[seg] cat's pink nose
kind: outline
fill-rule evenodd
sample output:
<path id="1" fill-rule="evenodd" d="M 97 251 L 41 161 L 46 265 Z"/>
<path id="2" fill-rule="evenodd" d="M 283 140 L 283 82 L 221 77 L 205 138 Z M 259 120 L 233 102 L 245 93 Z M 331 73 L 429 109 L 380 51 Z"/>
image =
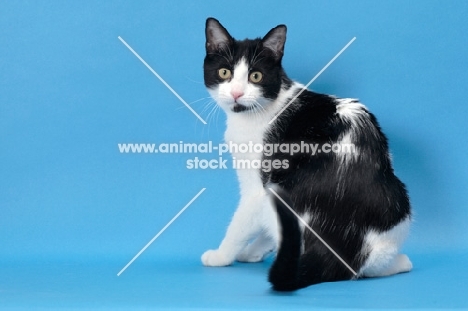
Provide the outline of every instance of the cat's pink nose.
<path id="1" fill-rule="evenodd" d="M 244 95 L 245 94 L 241 91 L 231 91 L 231 94 L 234 99 L 235 100 L 236 100 Z"/>

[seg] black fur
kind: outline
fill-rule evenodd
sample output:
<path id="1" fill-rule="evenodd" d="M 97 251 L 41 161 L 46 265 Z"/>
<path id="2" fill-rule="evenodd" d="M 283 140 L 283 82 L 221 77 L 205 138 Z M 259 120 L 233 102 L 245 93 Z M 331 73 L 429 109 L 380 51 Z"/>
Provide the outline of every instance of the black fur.
<path id="1" fill-rule="evenodd" d="M 410 216 L 410 204 L 405 185 L 395 176 L 389 153 L 387 140 L 373 114 L 361 105 L 352 120 L 343 117 L 337 110 L 342 101 L 334 97 L 316 93 L 306 90 L 277 118 L 264 138 L 264 144 L 283 144 L 302 143 L 323 145 L 337 143 L 344 133 L 352 133 L 354 145 L 360 154 L 346 162 L 341 155 L 334 153 L 300 153 L 292 156 L 286 153 L 277 152 L 270 156 L 264 155 L 264 160 L 288 161 L 289 167 L 260 172 L 265 187 L 272 184 L 284 200 L 299 214 L 310 213 L 313 217 L 309 224 L 355 271 L 359 271 L 366 259 L 366 254 L 362 252 L 365 233 L 372 229 L 380 233 L 388 230 Z M 350 279 L 354 277 L 353 273 L 340 261 L 306 228 L 302 233 L 297 219 L 281 201 L 273 197 L 274 205 L 277 211 L 282 232 L 280 248 L 269 274 L 269 280 L 275 290 L 286 291 L 293 290 L 317 283 Z M 261 84 L 265 98 L 276 99 L 281 88 L 288 89 L 293 84 L 280 65 L 285 41 L 277 41 L 278 47 L 276 52 L 264 46 L 264 42 L 274 29 L 286 32 L 285 26 L 281 25 L 273 29 L 262 39 L 235 41 L 215 19 L 208 19 L 206 24 L 215 23 L 224 40 L 219 40 L 215 45 L 207 43 L 204 65 L 205 85 L 210 89 L 221 82 L 217 72 L 219 68 L 234 69 L 234 65 L 244 56 L 252 69 L 264 72 L 264 80 Z M 207 38 L 213 35 L 207 31 Z"/>
<path id="2" fill-rule="evenodd" d="M 302 234 L 296 216 L 292 214 L 285 204 L 274 195 L 272 197 L 279 217 L 282 241 L 281 242 L 281 247 L 278 251 L 276 259 L 271 268 L 269 274 L 269 280 L 272 284 L 274 290 L 283 291 L 293 290 L 298 288 L 299 271 L 298 267 L 300 258 Z M 293 206 L 293 204 L 286 192 L 275 184 L 268 184 L 267 187 L 271 189 L 283 199 L 289 206 Z"/>
<path id="3" fill-rule="evenodd" d="M 298 214 L 308 212 L 314 215 L 312 227 L 355 271 L 359 270 L 366 258 L 361 252 L 365 232 L 372 229 L 382 232 L 391 228 L 410 215 L 410 203 L 404 184 L 395 176 L 388 153 L 387 141 L 373 115 L 366 111 L 362 121 L 363 127 L 354 143 L 361 154 L 357 161 L 351 161 L 345 167 L 333 153 L 322 153 L 312 156 L 308 154 L 299 154 L 291 157 L 289 154 L 277 153 L 265 158 L 272 159 L 289 160 L 289 168 L 274 170 L 268 173 L 263 172 L 263 181 L 280 185 Z M 288 109 L 295 113 L 285 112 L 272 127 L 272 131 L 265 138 L 265 143 L 297 143 L 302 142 L 322 144 L 336 142 L 340 134 L 349 130 L 352 125 L 341 120 L 336 113 L 336 100 L 331 97 L 306 91 Z M 293 290 L 317 283 L 350 279 L 354 276 L 310 231 L 304 230 L 304 253 L 296 258 L 291 258 L 291 254 L 298 254 L 298 249 L 291 250 L 290 238 L 282 241 L 276 260 L 270 272 L 270 280 L 276 290 Z M 274 200 L 284 235 L 296 236 L 295 229 L 297 220 L 285 216 L 284 206 L 278 200 Z M 295 284 L 291 280 L 283 281 L 285 271 L 290 271 L 290 276 L 296 275 Z M 296 263 L 296 270 L 290 267 Z"/>
<path id="4" fill-rule="evenodd" d="M 361 254 L 364 235 L 370 228 L 380 232 L 388 230 L 410 215 L 410 203 L 404 184 L 395 176 L 389 155 L 387 140 L 374 116 L 367 111 L 363 111 L 358 130 L 352 123 L 342 120 L 337 113 L 337 100 L 329 96 L 306 91 L 273 123 L 270 134 L 265 137 L 265 144 L 300 143 L 315 143 L 320 145 L 336 142 L 341 134 L 351 130 L 358 132 L 353 142 L 360 154 L 357 160 L 344 165 L 335 153 L 303 154 L 291 155 L 282 153 L 276 153 L 266 159 L 273 160 L 287 160 L 290 167 L 262 173 L 264 183 L 275 183 L 281 186 L 298 215 L 307 212 L 314 214 L 312 228 L 357 272 L 367 258 Z M 291 250 L 290 239 L 283 239 L 275 262 L 270 272 L 270 280 L 276 290 L 293 290 L 317 283 L 350 279 L 354 276 L 313 234 L 304 230 L 304 253 L 297 258 L 291 258 L 291 254 L 297 254 L 298 249 Z M 284 216 L 288 211 L 280 212 L 285 208 L 275 200 L 283 233 L 296 236 L 294 218 Z M 290 280 L 283 281 L 287 272 L 297 277 L 293 285 Z M 290 267 L 297 263 L 295 270 Z"/>
<path id="5" fill-rule="evenodd" d="M 264 78 L 259 84 L 263 91 L 263 97 L 271 99 L 275 99 L 278 95 L 280 88 L 285 86 L 289 87 L 292 82 L 286 75 L 281 65 L 281 57 L 277 55 L 271 50 L 263 46 L 263 41 L 268 38 L 268 33 L 263 39 L 259 38 L 251 40 L 236 41 L 228 34 L 224 27 L 222 27 L 216 19 L 209 18 L 205 24 L 218 23 L 220 27 L 220 31 L 225 33 L 225 44 L 215 47 L 210 47 L 207 41 L 206 48 L 207 53 L 204 62 L 204 76 L 205 86 L 208 88 L 214 87 L 223 81 L 218 75 L 218 69 L 223 68 L 233 70 L 235 65 L 243 58 L 247 60 L 251 71 L 262 71 L 264 74 Z M 207 38 L 211 35 L 207 32 Z M 286 27 L 281 25 L 277 27 Z"/>

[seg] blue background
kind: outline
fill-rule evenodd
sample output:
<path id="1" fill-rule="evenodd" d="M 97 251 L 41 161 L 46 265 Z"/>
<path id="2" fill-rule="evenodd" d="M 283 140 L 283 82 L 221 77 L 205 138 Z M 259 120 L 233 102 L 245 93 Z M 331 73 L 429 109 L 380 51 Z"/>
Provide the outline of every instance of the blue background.
<path id="1" fill-rule="evenodd" d="M 76 309 L 228 308 L 391 308 L 468 307 L 466 295 L 468 247 L 467 168 L 466 161 L 468 54 L 468 3 L 463 1 L 240 1 L 79 1 L 0 1 L 0 309 Z M 314 91 L 361 99 L 378 118 L 389 139 L 397 173 L 408 186 L 416 220 L 405 248 L 416 268 L 408 274 L 386 278 L 316 285 L 288 296 L 270 293 L 266 275 L 271 259 L 259 264 L 237 264 L 228 268 L 203 268 L 198 258 L 206 249 L 218 246 L 239 198 L 234 170 L 187 170 L 186 161 L 194 157 L 215 159 L 217 155 L 171 154 L 119 154 L 118 143 L 222 142 L 225 118 L 221 110 L 210 114 L 213 107 L 203 84 L 204 24 L 208 16 L 217 17 L 236 39 L 265 35 L 270 28 L 283 23 L 289 28 L 283 65 L 291 78 L 306 84 L 353 36 L 358 38 L 311 86 Z M 119 278 L 116 273 L 202 188 L 207 189 Z M 121 37 L 209 123 L 204 126 L 117 38 Z"/>

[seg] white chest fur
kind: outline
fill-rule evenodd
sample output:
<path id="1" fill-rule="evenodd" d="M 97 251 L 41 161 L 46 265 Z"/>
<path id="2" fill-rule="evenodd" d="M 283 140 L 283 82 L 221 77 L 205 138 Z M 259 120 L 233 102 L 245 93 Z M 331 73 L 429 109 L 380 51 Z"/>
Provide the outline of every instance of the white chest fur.
<path id="1" fill-rule="evenodd" d="M 225 142 L 231 146 L 232 161 L 235 167 L 238 178 L 240 184 L 241 196 L 247 195 L 249 193 L 257 193 L 259 194 L 264 192 L 259 169 L 253 168 L 254 164 L 262 159 L 262 152 L 255 152 L 254 145 L 263 145 L 263 140 L 264 134 L 268 127 L 269 120 L 263 116 L 247 116 L 243 114 L 237 114 L 228 116 L 227 125 L 227 129 L 225 133 Z M 242 162 L 242 168 L 240 164 Z"/>
<path id="2" fill-rule="evenodd" d="M 296 84 L 288 90 L 281 90 L 280 94 L 277 99 L 264 110 L 252 113 L 236 113 L 229 111 L 227 114 L 227 128 L 225 134 L 225 142 L 231 146 L 231 152 L 233 159 L 233 163 L 241 163 L 238 161 L 244 161 L 244 168 L 236 167 L 237 175 L 240 183 L 241 195 L 249 193 L 265 194 L 258 166 L 254 165 L 255 160 L 258 164 L 262 159 L 262 152 L 255 146 L 263 146 L 264 137 L 271 126 L 269 123 L 293 95 L 301 85 Z"/>
<path id="3" fill-rule="evenodd" d="M 208 250 L 202 257 L 203 263 L 208 266 L 221 266 L 230 264 L 236 259 L 243 261 L 258 261 L 277 247 L 278 239 L 278 230 L 277 219 L 270 202 L 269 197 L 263 185 L 259 168 L 250 167 L 244 168 L 237 168 L 236 170 L 240 185 L 241 198 L 237 209 L 229 226 L 225 237 L 221 243 L 218 250 Z M 238 114 L 225 108 L 227 115 L 227 129 L 225 133 L 225 141 L 230 147 L 233 160 L 256 161 L 261 161 L 263 153 L 248 148 L 244 150 L 240 145 L 250 146 L 263 145 L 264 136 L 271 126 L 269 123 L 287 102 L 292 97 L 302 85 L 297 84 L 286 90 L 282 90 L 276 100 L 260 111 L 246 111 Z M 249 244 L 251 240 L 255 241 Z"/>

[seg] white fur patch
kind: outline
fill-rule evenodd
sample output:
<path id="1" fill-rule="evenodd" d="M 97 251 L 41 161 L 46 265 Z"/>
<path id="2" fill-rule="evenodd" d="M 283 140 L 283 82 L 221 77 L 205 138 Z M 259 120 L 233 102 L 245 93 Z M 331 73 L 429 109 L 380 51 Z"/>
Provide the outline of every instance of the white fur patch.
<path id="1" fill-rule="evenodd" d="M 410 218 L 408 217 L 390 230 L 381 233 L 371 230 L 367 233 L 364 240 L 363 255 L 369 254 L 364 264 L 358 274 L 366 277 L 373 277 L 393 275 L 393 274 L 411 271 L 412 265 L 407 256 L 398 253 L 401 246 L 408 235 L 411 222 Z"/>
<path id="2" fill-rule="evenodd" d="M 355 134 L 353 130 L 350 130 L 340 135 L 338 139 L 337 143 L 340 147 L 339 152 L 334 152 L 341 158 L 341 162 L 345 165 L 354 160 L 357 160 L 359 156 L 359 151 L 357 147 L 354 142 L 354 136 Z"/>
<path id="3" fill-rule="evenodd" d="M 361 117 L 366 114 L 366 107 L 355 99 L 346 98 L 344 99 L 337 99 L 339 103 L 337 106 L 337 112 L 341 118 L 350 122 L 355 126 L 359 125 L 361 122 Z"/>

